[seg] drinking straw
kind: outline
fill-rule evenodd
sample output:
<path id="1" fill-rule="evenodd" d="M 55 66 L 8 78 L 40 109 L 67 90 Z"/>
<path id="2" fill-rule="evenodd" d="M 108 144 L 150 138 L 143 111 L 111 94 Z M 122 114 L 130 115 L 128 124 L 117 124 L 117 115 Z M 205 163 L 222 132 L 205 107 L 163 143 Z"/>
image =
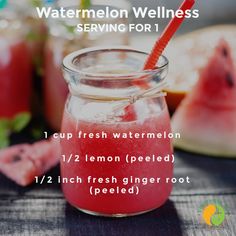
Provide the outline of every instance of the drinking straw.
<path id="1" fill-rule="evenodd" d="M 180 18 L 176 16 L 171 20 L 161 35 L 156 42 L 153 48 L 151 53 L 147 59 L 144 66 L 144 70 L 151 70 L 155 68 L 155 66 L 159 59 L 162 53 L 173 36 L 180 26 L 184 20 L 185 18 L 185 14 L 184 16 Z M 182 4 L 180 5 L 179 10 L 182 10 L 184 13 L 186 10 L 190 10 L 193 6 L 195 2 L 195 0 L 184 0 Z"/>
<path id="2" fill-rule="evenodd" d="M 144 66 L 144 70 L 150 70 L 154 69 L 162 53 L 173 36 L 180 26 L 184 20 L 185 18 L 185 14 L 184 16 L 180 18 L 176 16 L 172 19 L 164 30 L 163 32 L 156 42 L 153 48 L 151 53 L 147 59 Z M 145 95 L 150 88 L 149 84 L 141 80 L 145 77 L 141 77 L 141 78 L 133 80 L 133 84 L 138 86 L 141 88 L 147 90 L 138 95 L 141 96 Z M 195 2 L 195 0 L 184 0 L 182 4 L 180 5 L 179 10 L 181 10 L 184 12 L 191 9 L 193 6 Z M 129 102 L 129 104 L 128 105 L 124 105 L 115 110 L 125 109 L 126 114 L 127 112 L 127 108 L 134 102 Z M 160 93 L 161 97 L 165 94 Z M 162 90 L 160 87 L 160 91 Z M 133 97 L 131 100 L 134 99 Z M 163 86 L 162 84 L 161 87 Z"/>

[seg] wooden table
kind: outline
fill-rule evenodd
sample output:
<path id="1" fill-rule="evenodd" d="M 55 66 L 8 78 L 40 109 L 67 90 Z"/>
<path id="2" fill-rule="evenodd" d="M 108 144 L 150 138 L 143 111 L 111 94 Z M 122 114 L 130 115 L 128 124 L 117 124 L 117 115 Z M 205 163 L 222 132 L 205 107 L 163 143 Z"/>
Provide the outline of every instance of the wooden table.
<path id="1" fill-rule="evenodd" d="M 0 234 L 5 236 L 9 235 L 24 236 L 31 235 L 35 236 L 40 235 L 61 236 L 59 235 L 86 236 L 107 236 L 137 236 L 153 235 L 168 236 L 191 235 L 201 236 L 216 235 L 222 236 L 227 235 L 232 236 L 236 235 L 236 160 L 222 159 L 218 159 L 194 155 L 178 151 L 176 152 L 175 175 L 177 177 L 190 176 L 191 184 L 175 184 L 171 197 L 163 207 L 152 212 L 139 216 L 127 218 L 115 219 L 89 216 L 76 210 L 67 203 L 63 197 L 59 184 L 47 185 L 34 185 L 27 188 L 22 188 L 16 185 L 4 177 L 0 175 Z M 223 224 L 219 227 L 211 227 L 206 225 L 201 218 L 201 205 L 212 201 L 220 201 L 226 211 L 226 218 Z M 59 167 L 52 170 L 49 174 L 55 176 L 59 175 Z"/>

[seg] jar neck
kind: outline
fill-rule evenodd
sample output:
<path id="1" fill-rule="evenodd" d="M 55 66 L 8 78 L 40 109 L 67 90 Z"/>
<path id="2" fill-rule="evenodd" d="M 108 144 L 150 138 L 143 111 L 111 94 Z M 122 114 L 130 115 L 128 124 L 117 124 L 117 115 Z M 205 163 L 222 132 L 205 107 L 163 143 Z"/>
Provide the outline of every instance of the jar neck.
<path id="1" fill-rule="evenodd" d="M 143 66 L 145 59 L 146 61 L 147 54 L 127 47 L 116 47 L 111 49 L 107 48 L 93 48 L 81 50 L 68 55 L 63 62 L 64 70 L 64 76 L 69 86 L 70 91 L 74 96 L 86 98 L 92 100 L 101 101 L 128 101 L 132 103 L 139 99 L 148 97 L 159 96 L 166 83 L 165 78 L 167 73 L 168 61 L 163 55 L 159 61 L 159 67 L 153 70 L 145 71 L 140 70 Z"/>
<path id="2" fill-rule="evenodd" d="M 132 104 L 141 99 L 147 99 L 154 98 L 163 97 L 167 94 L 163 92 L 162 93 L 162 88 L 167 86 L 167 85 L 166 81 L 161 81 L 158 85 L 144 89 L 141 88 L 143 87 L 131 86 L 126 85 L 128 86 L 121 88 L 123 89 L 119 89 L 112 87 L 110 87 L 104 88 L 104 86 L 100 86 L 96 87 L 89 85 L 91 86 L 83 86 L 85 85 L 81 84 L 78 86 L 72 83 L 69 84 L 69 90 L 71 95 L 80 98 L 92 101 L 91 100 L 99 102 L 125 102 L 131 104 Z M 96 81 L 97 86 L 100 83 L 104 83 Z"/>
<path id="3" fill-rule="evenodd" d="M 69 113 L 79 119 L 89 119 L 91 117 L 96 120 L 108 122 L 113 122 L 124 118 L 125 111 L 129 108 L 139 111 L 138 116 L 146 117 L 163 109 L 165 104 L 164 93 L 161 92 L 165 84 L 165 77 L 167 73 L 168 61 L 164 56 L 161 56 L 156 69 L 146 71 L 141 69 L 147 57 L 146 53 L 132 49 L 128 47 L 124 47 L 100 48 L 99 47 L 80 50 L 66 56 L 63 62 L 64 76 L 69 86 L 71 95 L 66 107 Z M 78 110 L 83 107 L 84 110 L 80 111 Z M 159 106 L 155 105 L 159 102 Z M 82 118 L 79 115 L 82 114 Z"/>

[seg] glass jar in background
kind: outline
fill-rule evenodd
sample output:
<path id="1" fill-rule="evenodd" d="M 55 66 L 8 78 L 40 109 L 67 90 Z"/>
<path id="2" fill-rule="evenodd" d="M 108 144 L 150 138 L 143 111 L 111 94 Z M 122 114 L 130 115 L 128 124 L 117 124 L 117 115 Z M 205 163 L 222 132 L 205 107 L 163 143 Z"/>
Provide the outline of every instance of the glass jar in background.
<path id="1" fill-rule="evenodd" d="M 25 35 L 25 40 L 30 50 L 32 66 L 32 87 L 31 108 L 32 116 L 36 118 L 41 118 L 43 114 L 42 88 L 43 64 L 43 59 L 45 43 L 47 38 L 47 27 L 44 19 L 40 19 L 37 14 L 36 7 L 43 7 L 43 0 L 20 0 L 22 1 L 14 0 L 9 0 L 9 3 L 12 8 L 14 8 L 21 17 L 19 20 L 21 21 L 23 26 L 28 28 L 27 32 Z"/>
<path id="2" fill-rule="evenodd" d="M 21 21 L 23 21 L 28 27 L 28 32 L 26 35 L 26 40 L 30 48 L 34 70 L 35 74 L 41 77 L 42 73 L 43 56 L 44 48 L 47 36 L 47 27 L 45 22 L 44 19 L 40 19 L 37 14 L 36 7 L 42 7 L 43 5 L 43 0 L 20 0 L 22 1 L 14 0 L 9 0 L 9 3 L 19 12 L 17 13 L 21 15 Z"/>
<path id="3" fill-rule="evenodd" d="M 17 8 L 18 13 L 21 14 L 22 18 L 23 18 L 24 22 L 29 28 L 28 34 L 26 36 L 26 40 L 30 46 L 34 68 L 36 75 L 41 76 L 42 76 L 42 72 L 43 58 L 44 48 L 47 37 L 47 26 L 44 20 L 44 19 L 39 18 L 37 14 L 36 7 L 41 7 L 44 5 L 43 0 L 37 0 L 39 1 L 31 0 L 20 0 L 22 1 L 14 0 L 9 0 L 10 4 Z M 52 1 L 46 5 L 48 6 L 53 6 L 53 1 Z"/>
<path id="4" fill-rule="evenodd" d="M 0 117 L 11 118 L 17 114 L 23 112 L 30 112 L 30 98 L 32 90 L 31 82 L 32 76 L 32 71 L 31 54 L 28 46 L 25 40 L 27 33 L 28 35 L 29 30 L 28 26 L 22 22 L 24 22 L 21 15 L 13 5 L 9 4 L 6 7 L 0 10 L 0 108 Z"/>
<path id="5" fill-rule="evenodd" d="M 65 101 L 68 93 L 68 89 L 63 77 L 61 70 L 61 64 L 64 57 L 65 56 L 73 51 L 91 46 L 112 44 L 113 45 L 128 45 L 128 33 L 108 33 L 104 32 L 92 33 L 80 33 L 76 32 L 75 26 L 79 23 L 79 19 L 61 20 L 51 19 L 48 21 L 49 31 L 49 35 L 45 50 L 44 73 L 44 86 L 43 84 L 44 96 L 45 116 L 50 126 L 55 130 L 59 130 L 61 125 L 61 120 Z M 108 5 L 111 8 L 121 8 L 130 10 L 130 5 L 126 0 L 114 1 L 105 0 L 101 1 L 92 1 L 92 8 L 101 9 Z M 93 19 L 93 22 L 90 18 L 89 23 L 120 23 L 128 24 L 128 19 L 107 19 L 103 20 Z M 59 6 L 76 9 L 78 6 L 78 0 L 73 1 L 56 1 Z"/>
<path id="6" fill-rule="evenodd" d="M 168 68 L 168 61 L 163 55 L 154 71 L 144 71 L 140 70 L 144 64 L 147 54 L 127 48 L 101 48 L 85 49 L 68 55 L 63 62 L 65 78 L 69 85 L 70 93 L 65 108 L 61 132 L 72 134 L 73 138 L 69 140 L 61 139 L 62 154 L 65 158 L 61 158 L 61 177 L 67 179 L 75 179 L 75 182 L 62 183 L 63 192 L 69 203 L 80 210 L 90 214 L 117 217 L 140 214 L 157 208 L 164 204 L 171 192 L 172 184 L 165 181 L 166 178 L 173 178 L 173 164 L 169 162 L 141 162 L 127 163 L 126 156 L 145 157 L 154 155 L 164 157 L 173 153 L 171 142 L 169 138 L 150 139 L 146 135 L 142 138 L 113 138 L 114 133 L 124 133 L 143 134 L 148 133 L 161 134 L 171 132 L 169 115 L 164 96 L 161 91 Z M 146 90 L 141 89 L 136 82 L 145 85 Z M 106 161 L 98 161 L 97 157 L 105 157 Z M 154 183 L 144 183 L 152 178 Z M 133 182 L 135 178 L 139 178 L 141 182 Z M 106 132 L 106 137 L 101 135 Z M 122 189 L 126 188 L 126 194 Z M 94 137 L 88 136 L 92 133 Z M 116 155 L 120 158 L 115 159 Z M 158 178 L 162 179 L 159 183 Z"/>

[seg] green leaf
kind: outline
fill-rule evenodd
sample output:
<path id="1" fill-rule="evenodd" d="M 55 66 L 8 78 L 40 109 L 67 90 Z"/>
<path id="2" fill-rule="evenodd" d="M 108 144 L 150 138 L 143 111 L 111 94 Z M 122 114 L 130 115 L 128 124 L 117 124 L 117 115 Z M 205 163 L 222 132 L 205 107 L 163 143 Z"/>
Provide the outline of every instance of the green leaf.
<path id="1" fill-rule="evenodd" d="M 26 127 L 29 122 L 31 118 L 31 117 L 30 113 L 24 112 L 25 113 L 20 113 L 15 116 L 15 117 L 11 119 L 3 118 L 0 119 L 0 149 L 9 146 L 10 142 L 10 134 L 13 132 L 19 132 Z"/>
<path id="2" fill-rule="evenodd" d="M 18 114 L 12 119 L 11 123 L 11 127 L 13 132 L 19 132 L 21 131 L 27 126 L 31 119 L 31 114 L 27 112 L 23 112 Z"/>
<path id="3" fill-rule="evenodd" d="M 86 9 L 90 8 L 91 4 L 91 0 L 81 0 L 81 4 L 80 5 L 81 9 Z"/>
<path id="4" fill-rule="evenodd" d="M 26 36 L 26 40 L 30 42 L 40 41 L 41 40 L 40 36 L 41 37 L 39 34 L 31 30 Z"/>
<path id="5" fill-rule="evenodd" d="M 0 118 L 0 148 L 4 148 L 8 146 L 10 142 L 9 138 L 10 134 L 10 130 L 11 122 L 9 119 L 2 118 L 1 120 Z"/>
<path id="6" fill-rule="evenodd" d="M 66 28 L 67 32 L 73 34 L 75 31 L 75 26 L 71 26 L 64 24 L 65 28 Z"/>
<path id="7" fill-rule="evenodd" d="M 40 0 L 30 0 L 32 6 L 35 7 L 42 7 L 42 1 Z"/>
<path id="8" fill-rule="evenodd" d="M 32 135 L 34 139 L 39 139 L 43 137 L 43 131 L 44 131 L 43 127 L 36 127 L 38 128 L 33 128 L 31 132 Z"/>
<path id="9" fill-rule="evenodd" d="M 0 135 L 0 149 L 4 148 L 8 146 L 9 146 L 10 142 L 9 133 L 8 131 L 4 132 L 1 132 Z"/>
<path id="10" fill-rule="evenodd" d="M 211 218 L 211 222 L 214 226 L 218 226 L 222 224 L 225 219 L 225 211 L 223 207 L 221 205 L 217 204 L 215 206 L 217 210 Z"/>
<path id="11" fill-rule="evenodd" d="M 2 118 L 0 120 L 0 136 L 1 134 L 1 133 L 7 131 L 5 130 L 10 130 L 11 124 L 11 120 L 10 119 Z"/>

